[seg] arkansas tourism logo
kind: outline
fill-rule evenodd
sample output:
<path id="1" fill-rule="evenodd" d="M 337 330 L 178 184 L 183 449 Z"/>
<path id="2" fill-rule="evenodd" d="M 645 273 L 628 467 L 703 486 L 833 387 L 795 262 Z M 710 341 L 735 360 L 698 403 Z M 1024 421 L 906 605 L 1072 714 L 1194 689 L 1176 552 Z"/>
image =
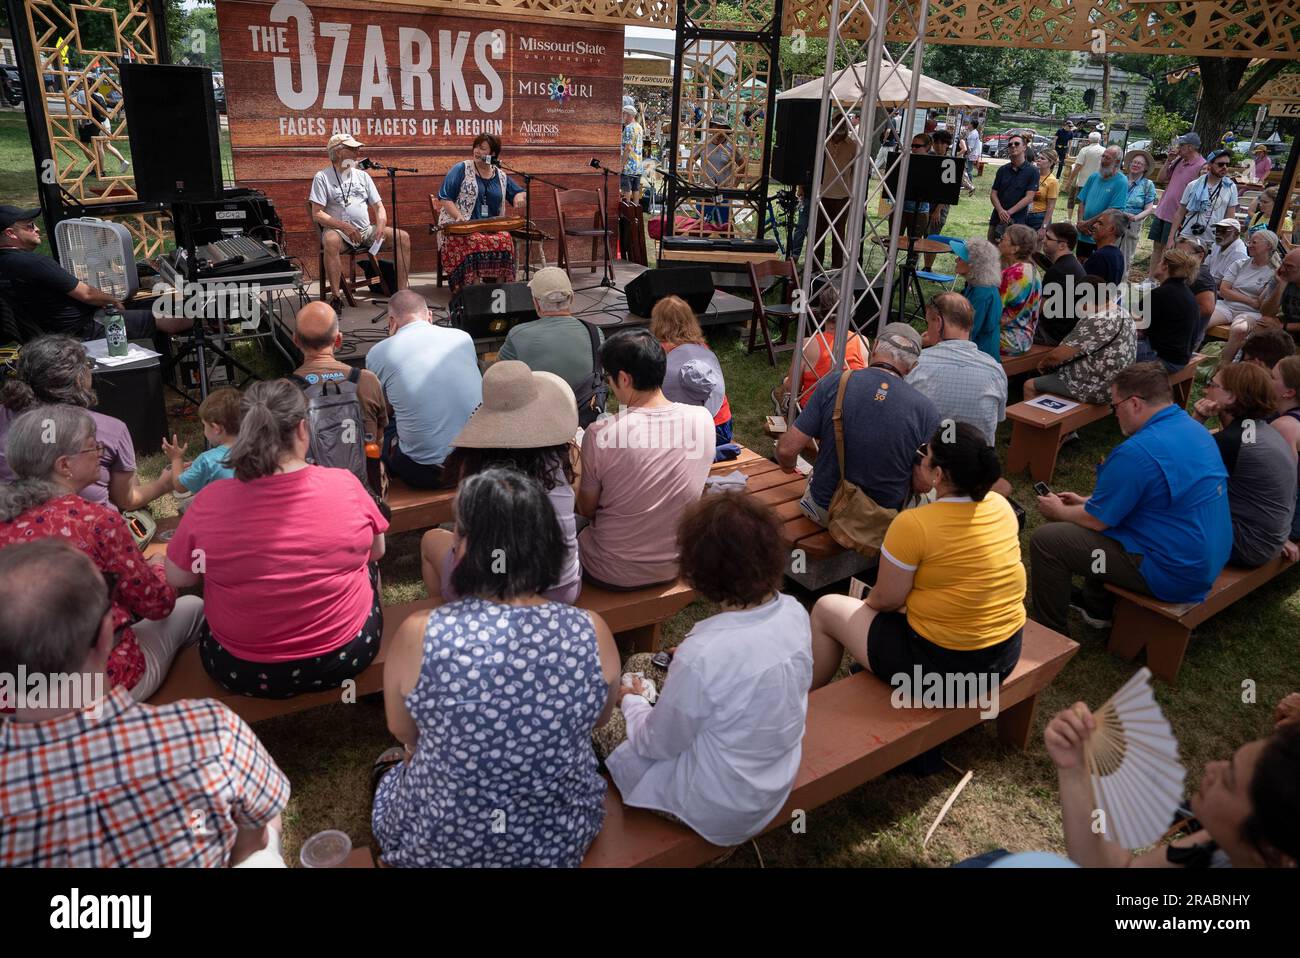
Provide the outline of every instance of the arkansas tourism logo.
<path id="1" fill-rule="evenodd" d="M 555 139 L 559 137 L 560 128 L 558 123 L 539 123 L 531 121 L 524 121 L 519 128 L 519 136 L 528 141 L 540 139 Z"/>

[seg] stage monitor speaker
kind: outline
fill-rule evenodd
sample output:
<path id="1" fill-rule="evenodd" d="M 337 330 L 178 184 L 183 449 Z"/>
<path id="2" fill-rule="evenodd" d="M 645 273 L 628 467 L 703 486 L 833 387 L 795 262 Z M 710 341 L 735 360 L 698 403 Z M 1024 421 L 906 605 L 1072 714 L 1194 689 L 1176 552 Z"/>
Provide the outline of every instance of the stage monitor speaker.
<path id="1" fill-rule="evenodd" d="M 142 201 L 160 203 L 218 200 L 223 198 L 217 114 L 211 69 L 204 67 L 124 62 L 119 66 L 137 195 Z"/>
<path id="2" fill-rule="evenodd" d="M 715 288 L 710 268 L 699 266 L 649 269 L 628 282 L 625 289 L 629 310 L 634 315 L 648 319 L 654 306 L 661 299 L 671 295 L 677 296 L 685 300 L 696 314 L 702 314 L 709 308 Z"/>
<path id="3" fill-rule="evenodd" d="M 964 160 L 953 156 L 942 156 L 930 154 L 916 154 L 910 158 L 905 200 L 936 204 L 954 205 L 959 204 Z M 898 167 L 894 165 L 899 158 L 896 151 L 890 153 L 887 163 L 891 165 L 889 173 L 885 178 L 891 192 L 896 194 Z"/>
<path id="4" fill-rule="evenodd" d="M 528 284 L 521 282 L 505 284 L 478 283 L 463 287 L 451 301 L 449 309 L 452 325 L 467 332 L 475 339 L 502 337 L 515 325 L 538 318 Z"/>
<path id="5" fill-rule="evenodd" d="M 774 146 L 771 157 L 770 178 L 789 186 L 812 184 L 818 134 L 820 100 L 778 100 L 774 123 Z"/>

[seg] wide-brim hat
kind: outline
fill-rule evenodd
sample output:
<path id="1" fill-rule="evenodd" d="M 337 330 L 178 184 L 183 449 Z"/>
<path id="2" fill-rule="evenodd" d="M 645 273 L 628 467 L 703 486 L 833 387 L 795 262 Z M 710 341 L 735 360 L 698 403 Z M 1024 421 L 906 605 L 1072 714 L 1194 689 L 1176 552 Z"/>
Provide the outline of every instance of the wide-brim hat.
<path id="1" fill-rule="evenodd" d="M 1256 145 L 1252 150 L 1252 153 L 1268 153 L 1268 147 L 1264 144 L 1261 143 Z"/>
<path id="2" fill-rule="evenodd" d="M 578 427 L 577 406 L 573 391 L 566 381 L 549 372 L 532 372 L 524 362 L 504 359 L 491 366 L 483 376 L 483 400 L 453 442 L 455 447 L 476 448 L 540 448 L 558 445 L 574 440 Z"/>
<path id="3" fill-rule="evenodd" d="M 1151 153 L 1144 149 L 1136 149 L 1128 152 L 1124 159 L 1124 165 L 1126 170 L 1134 158 L 1140 156 L 1146 160 L 1146 172 L 1144 175 L 1150 176 L 1154 171 L 1155 160 Z"/>

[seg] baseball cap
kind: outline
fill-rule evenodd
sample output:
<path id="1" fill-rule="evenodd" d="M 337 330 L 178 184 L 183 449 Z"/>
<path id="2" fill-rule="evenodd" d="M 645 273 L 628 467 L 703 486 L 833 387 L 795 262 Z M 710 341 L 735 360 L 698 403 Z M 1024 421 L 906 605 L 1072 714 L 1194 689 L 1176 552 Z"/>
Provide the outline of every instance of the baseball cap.
<path id="1" fill-rule="evenodd" d="M 356 140 L 351 134 L 343 133 L 339 133 L 330 137 L 327 143 L 327 149 L 331 150 L 339 146 L 344 146 L 352 148 L 363 148 L 364 144 Z"/>
<path id="2" fill-rule="evenodd" d="M 1179 145 L 1191 145 L 1197 148 L 1201 147 L 1201 140 L 1198 134 L 1194 132 L 1190 132 L 1179 137 L 1175 142 Z"/>
<path id="3" fill-rule="evenodd" d="M 561 303 L 572 297 L 573 289 L 567 273 L 558 267 L 546 267 L 537 271 L 529 283 L 529 289 L 534 298 L 541 302 L 555 304 Z"/>
<path id="4" fill-rule="evenodd" d="M 961 260 L 968 263 L 970 262 L 970 254 L 969 247 L 966 241 L 960 238 L 954 238 L 948 241 L 951 251 Z"/>
<path id="5" fill-rule="evenodd" d="M 896 322 L 885 325 L 877 342 L 884 342 L 897 349 L 916 357 L 920 356 L 922 347 L 920 334 L 913 327 L 906 323 Z"/>
<path id="6" fill-rule="evenodd" d="M 37 219 L 42 212 L 40 207 L 26 209 L 3 204 L 0 208 L 0 230 L 6 229 L 18 222 Z"/>
<path id="7" fill-rule="evenodd" d="M 1230 228 L 1240 230 L 1242 225 L 1236 219 L 1230 218 L 1226 218 L 1219 221 L 1214 224 L 1215 229 L 1222 228 Z"/>

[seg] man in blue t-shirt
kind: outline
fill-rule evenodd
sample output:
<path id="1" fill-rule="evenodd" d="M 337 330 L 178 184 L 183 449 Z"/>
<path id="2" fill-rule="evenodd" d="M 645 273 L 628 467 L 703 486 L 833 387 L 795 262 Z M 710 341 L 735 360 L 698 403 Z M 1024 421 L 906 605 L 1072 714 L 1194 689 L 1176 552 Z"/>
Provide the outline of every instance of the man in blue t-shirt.
<path id="1" fill-rule="evenodd" d="M 901 509 L 911 494 L 912 469 L 918 448 L 930 440 L 940 424 L 940 415 L 933 402 L 904 380 L 921 355 L 921 336 L 907 323 L 886 324 L 872 351 L 870 367 L 853 372 L 846 387 L 842 410 L 847 478 L 883 508 Z M 841 478 L 833 421 L 840 376 L 832 373 L 820 381 L 796 422 L 781 436 L 776 450 L 779 463 L 788 472 L 793 472 L 799 454 L 813 438 L 819 441 L 819 451 L 800 507 L 812 520 L 824 526 L 829 522 L 828 507 Z"/>
<path id="2" fill-rule="evenodd" d="M 1121 170 L 1122 151 L 1116 146 L 1106 147 L 1101 157 L 1099 169 L 1086 180 L 1079 192 L 1076 216 L 1079 234 L 1078 253 L 1081 262 L 1090 255 L 1095 245 L 1091 235 L 1092 227 L 1107 210 L 1124 211 L 1128 200 L 1128 180 Z"/>
<path id="3" fill-rule="evenodd" d="M 1038 497 L 1039 510 L 1050 521 L 1035 532 L 1031 541 L 1031 578 L 1035 620 L 1066 635 L 1068 609 L 1076 608 L 1090 627 L 1110 627 L 1114 598 L 1104 589 L 1107 583 L 1151 595 L 1165 602 L 1194 603 L 1202 601 L 1225 565 L 1232 547 L 1232 528 L 1227 495 L 1227 474 L 1211 435 L 1173 402 L 1167 372 L 1161 363 L 1136 363 L 1122 370 L 1111 384 L 1112 405 L 1126 438 L 1099 468 L 1097 483 L 1090 498 L 1067 492 Z M 1084 576 L 1083 590 L 1071 590 L 1073 575 Z"/>

